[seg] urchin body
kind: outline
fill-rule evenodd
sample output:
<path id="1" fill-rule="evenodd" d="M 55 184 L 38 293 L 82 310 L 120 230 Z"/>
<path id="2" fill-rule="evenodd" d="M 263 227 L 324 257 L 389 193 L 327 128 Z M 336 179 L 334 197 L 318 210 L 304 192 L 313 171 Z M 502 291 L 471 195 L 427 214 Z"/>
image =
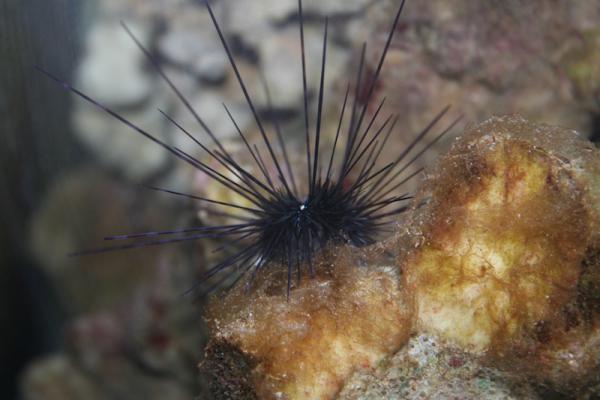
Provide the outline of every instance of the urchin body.
<path id="1" fill-rule="evenodd" d="M 368 206 L 362 203 L 339 185 L 331 182 L 326 182 L 317 186 L 313 193 L 302 199 L 298 198 L 292 194 L 281 193 L 280 197 L 270 198 L 261 205 L 265 215 L 255 221 L 260 228 L 260 240 L 264 254 L 272 253 L 276 257 L 283 257 L 287 252 L 298 253 L 303 260 L 309 261 L 318 250 L 330 243 L 346 243 L 356 246 L 362 246 L 375 243 L 379 231 L 376 220 L 369 217 Z"/>

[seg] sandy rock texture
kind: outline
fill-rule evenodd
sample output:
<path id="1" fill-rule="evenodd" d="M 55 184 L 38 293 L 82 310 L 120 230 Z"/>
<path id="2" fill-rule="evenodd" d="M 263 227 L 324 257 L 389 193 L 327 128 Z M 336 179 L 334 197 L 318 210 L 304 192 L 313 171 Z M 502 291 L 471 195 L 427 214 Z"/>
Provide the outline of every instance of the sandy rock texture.
<path id="1" fill-rule="evenodd" d="M 337 398 L 341 400 L 394 399 L 456 399 L 489 399 L 501 400 L 516 399 L 531 400 L 543 398 L 527 383 L 514 383 L 507 375 L 493 368 L 483 366 L 477 358 L 432 336 L 422 334 L 413 336 L 401 350 L 381 363 L 374 370 L 356 372 L 347 382 Z"/>

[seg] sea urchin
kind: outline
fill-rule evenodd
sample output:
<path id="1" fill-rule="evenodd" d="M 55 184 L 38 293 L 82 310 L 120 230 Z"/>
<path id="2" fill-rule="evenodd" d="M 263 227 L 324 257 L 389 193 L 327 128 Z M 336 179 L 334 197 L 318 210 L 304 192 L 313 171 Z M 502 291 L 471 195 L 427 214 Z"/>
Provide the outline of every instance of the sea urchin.
<path id="1" fill-rule="evenodd" d="M 251 146 L 226 106 L 225 110 L 261 174 L 255 176 L 234 159 L 149 52 L 133 35 L 127 27 L 122 25 L 156 70 L 194 117 L 203 131 L 208 135 L 216 147 L 211 149 L 163 111 L 158 110 L 225 170 L 220 170 L 159 139 L 42 68 L 36 68 L 69 90 L 164 148 L 176 157 L 203 172 L 244 199 L 244 205 L 158 188 L 152 189 L 228 208 L 244 210 L 248 214 L 244 217 L 223 211 L 217 213 L 237 219 L 239 223 L 216 226 L 202 226 L 176 230 L 148 232 L 107 237 L 106 240 L 136 240 L 132 243 L 76 252 L 74 256 L 208 238 L 226 239 L 238 249 L 206 272 L 201 283 L 215 275 L 222 274 L 221 282 L 233 274 L 253 273 L 271 262 L 287 267 L 287 291 L 289 296 L 293 272 L 300 278 L 304 270 L 313 275 L 315 255 L 325 246 L 334 243 L 346 243 L 356 246 L 372 244 L 393 220 L 394 216 L 406 210 L 410 194 L 394 195 L 396 190 L 421 171 L 405 176 L 408 167 L 457 123 L 458 119 L 409 159 L 409 154 L 447 111 L 448 106 L 436 116 L 395 159 L 383 167 L 376 164 L 397 121 L 397 116 L 388 116 L 382 123 L 376 122 L 386 99 L 380 101 L 372 117 L 366 118 L 367 110 L 372 101 L 376 85 L 398 23 L 405 1 L 401 1 L 374 72 L 368 80 L 364 75 L 366 43 L 362 47 L 357 77 L 346 88 L 333 145 L 329 157 L 322 158 L 320 145 L 327 50 L 328 21 L 325 17 L 317 113 L 313 135 L 310 127 L 304 37 L 302 1 L 298 0 L 299 30 L 301 49 L 307 182 L 298 186 L 284 142 L 280 127 L 275 123 L 276 139 L 269 138 L 236 64 L 229 46 L 208 2 L 206 6 L 257 126 L 269 156 L 276 170 L 276 178 L 271 177 L 257 146 Z M 344 147 L 339 157 L 338 141 L 346 113 L 350 114 Z M 351 84 L 355 92 L 352 107 L 348 105 Z"/>

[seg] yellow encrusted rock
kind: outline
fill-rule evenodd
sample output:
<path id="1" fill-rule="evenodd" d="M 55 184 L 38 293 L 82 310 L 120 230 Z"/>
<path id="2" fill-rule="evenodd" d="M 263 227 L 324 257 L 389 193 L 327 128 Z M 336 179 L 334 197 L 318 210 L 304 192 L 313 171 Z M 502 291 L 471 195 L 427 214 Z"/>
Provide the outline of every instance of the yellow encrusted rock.
<path id="1" fill-rule="evenodd" d="M 418 196 L 414 213 L 408 228 L 409 251 L 402 254 L 400 262 L 404 272 L 405 288 L 414 296 L 417 329 L 433 333 L 472 352 L 489 355 L 492 359 L 510 360 L 513 368 L 521 362 L 542 379 L 559 381 L 565 372 L 549 374 L 546 361 L 563 350 L 570 332 L 585 332 L 586 339 L 598 332 L 598 257 L 593 257 L 599 247 L 599 227 L 600 151 L 574 131 L 531 123 L 517 116 L 491 119 L 469 130 L 457 140 L 448 154 L 442 158 Z M 595 360 L 585 356 L 585 368 L 599 364 L 600 358 L 598 351 Z"/>

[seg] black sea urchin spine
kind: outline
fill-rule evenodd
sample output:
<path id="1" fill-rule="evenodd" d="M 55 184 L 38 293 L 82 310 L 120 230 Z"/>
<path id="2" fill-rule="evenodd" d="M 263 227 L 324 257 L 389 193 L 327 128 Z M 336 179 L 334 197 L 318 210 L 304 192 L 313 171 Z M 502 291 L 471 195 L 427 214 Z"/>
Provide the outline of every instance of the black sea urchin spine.
<path id="1" fill-rule="evenodd" d="M 235 178 L 231 178 L 213 167 L 178 148 L 167 144 L 75 88 L 40 68 L 38 69 L 70 91 L 104 111 L 245 199 L 249 206 L 241 205 L 161 188 L 149 187 L 155 190 L 223 207 L 244 210 L 248 216 L 240 216 L 220 210 L 215 213 L 237 219 L 239 223 L 217 226 L 204 226 L 175 230 L 108 236 L 105 240 L 140 240 L 136 242 L 77 252 L 73 255 L 91 254 L 209 238 L 225 239 L 230 242 L 217 250 L 234 246 L 238 249 L 206 272 L 200 282 L 222 273 L 221 283 L 232 274 L 254 273 L 271 261 L 287 267 L 287 289 L 289 297 L 293 271 L 300 278 L 305 267 L 312 276 L 315 256 L 324 246 L 333 243 L 348 243 L 357 247 L 373 243 L 397 215 L 407 209 L 408 193 L 397 196 L 391 194 L 422 170 L 401 178 L 408 167 L 457 123 L 458 119 L 409 160 L 404 160 L 447 111 L 447 107 L 408 145 L 396 159 L 382 167 L 377 166 L 378 159 L 398 120 L 397 116 L 389 115 L 380 125 L 378 119 L 386 99 L 381 100 L 372 116 L 366 121 L 366 115 L 405 2 L 401 1 L 374 73 L 366 87 L 362 87 L 366 44 L 362 48 L 343 156 L 336 174 L 336 151 L 349 99 L 350 81 L 347 86 L 340 112 L 333 146 L 323 175 L 320 151 L 327 55 L 328 21 L 325 17 L 317 110 L 313 139 L 311 133 L 307 82 L 302 1 L 298 0 L 301 53 L 307 181 L 304 189 L 297 185 L 279 125 L 275 123 L 276 139 L 284 161 L 277 155 L 245 84 L 225 37 L 209 3 L 207 9 L 259 131 L 270 161 L 276 168 L 276 180 L 272 179 L 257 146 L 249 143 L 225 104 L 224 109 L 263 177 L 256 177 L 237 163 L 152 56 L 123 24 L 124 28 L 166 83 L 193 116 L 202 130 L 210 137 L 216 148 L 210 148 L 163 111 L 159 110 L 166 119 L 195 143 Z M 261 75 L 269 109 L 272 105 L 266 79 Z M 359 93 L 367 93 L 361 105 Z"/>

